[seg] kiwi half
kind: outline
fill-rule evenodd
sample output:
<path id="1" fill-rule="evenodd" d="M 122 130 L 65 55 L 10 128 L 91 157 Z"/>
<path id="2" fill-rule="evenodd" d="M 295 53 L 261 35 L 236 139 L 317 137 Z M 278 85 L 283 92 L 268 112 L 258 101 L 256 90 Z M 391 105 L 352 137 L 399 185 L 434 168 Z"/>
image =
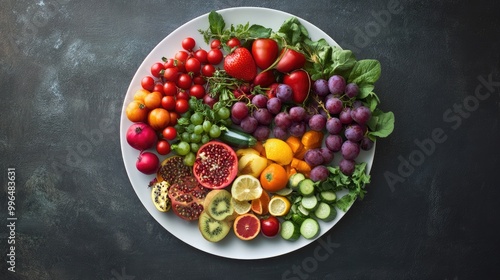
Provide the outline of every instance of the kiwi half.
<path id="1" fill-rule="evenodd" d="M 204 201 L 204 208 L 207 213 L 213 218 L 220 221 L 225 220 L 231 220 L 235 218 L 235 213 L 233 204 L 231 202 L 232 197 L 230 192 L 224 189 L 220 189 L 218 190 L 213 190 L 208 193 Z"/>
<path id="2" fill-rule="evenodd" d="M 199 229 L 203 237 L 207 240 L 211 242 L 218 242 L 227 236 L 231 228 L 230 222 L 224 220 L 220 221 L 213 218 L 207 212 L 203 211 L 200 216 L 198 221 Z"/>

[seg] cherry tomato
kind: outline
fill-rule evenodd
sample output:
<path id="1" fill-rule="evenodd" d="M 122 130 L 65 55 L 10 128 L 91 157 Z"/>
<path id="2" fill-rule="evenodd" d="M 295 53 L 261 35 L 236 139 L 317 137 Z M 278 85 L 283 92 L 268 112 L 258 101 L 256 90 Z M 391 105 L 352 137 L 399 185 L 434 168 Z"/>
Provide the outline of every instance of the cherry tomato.
<path id="1" fill-rule="evenodd" d="M 160 82 L 161 83 L 156 83 L 154 87 L 153 91 L 160 92 L 163 96 L 164 92 L 163 87 L 164 85 Z"/>
<path id="2" fill-rule="evenodd" d="M 210 48 L 212 49 L 216 49 L 220 48 L 221 43 L 220 40 L 216 39 L 214 39 L 210 44 Z"/>
<path id="3" fill-rule="evenodd" d="M 155 82 L 153 78 L 150 76 L 145 76 L 141 81 L 141 86 L 145 89 L 149 91 L 153 91 L 154 89 Z"/>
<path id="4" fill-rule="evenodd" d="M 170 112 L 170 124 L 171 126 L 175 126 L 177 123 L 178 117 L 179 119 L 179 115 L 178 113 L 174 111 L 170 111 L 169 114 Z"/>
<path id="5" fill-rule="evenodd" d="M 126 114 L 128 119 L 133 122 L 144 122 L 146 119 L 148 110 L 143 102 L 136 100 L 134 100 L 128 104 L 126 110 Z"/>
<path id="6" fill-rule="evenodd" d="M 177 87 L 174 81 L 168 81 L 164 83 L 163 88 L 163 93 L 168 96 L 175 96 L 177 93 Z"/>
<path id="7" fill-rule="evenodd" d="M 166 68 L 163 73 L 163 77 L 168 81 L 170 81 L 174 82 L 177 80 L 179 73 L 179 71 L 177 67 L 168 67 L 170 68 Z"/>
<path id="8" fill-rule="evenodd" d="M 170 143 L 168 141 L 164 140 L 159 140 L 157 143 L 156 147 L 156 151 L 161 155 L 166 155 L 170 153 L 171 149 Z"/>
<path id="9" fill-rule="evenodd" d="M 163 64 L 164 68 L 164 69 L 172 67 L 175 67 L 175 59 L 171 58 L 168 59 L 164 58 L 163 57 L 164 65 Z"/>
<path id="10" fill-rule="evenodd" d="M 205 88 L 201 85 L 195 84 L 193 85 L 192 85 L 189 91 L 190 95 L 196 97 L 197 99 L 201 99 L 204 97 L 205 93 Z"/>
<path id="11" fill-rule="evenodd" d="M 164 139 L 169 140 L 173 140 L 175 139 L 177 135 L 177 131 L 176 131 L 175 127 L 171 126 L 167 126 L 162 132 L 162 135 Z"/>
<path id="12" fill-rule="evenodd" d="M 212 77 L 216 70 L 216 69 L 213 65 L 209 64 L 206 64 L 205 66 L 204 64 L 201 71 L 203 76 L 208 77 Z"/>
<path id="13" fill-rule="evenodd" d="M 144 102 L 144 98 L 148 93 L 149 95 L 150 91 L 143 89 L 139 89 L 139 91 L 138 89 L 134 95 L 133 99 L 139 101 L 143 103 Z"/>
<path id="14" fill-rule="evenodd" d="M 174 96 L 163 96 L 161 100 L 161 106 L 165 109 L 169 111 L 175 110 L 175 103 L 176 101 Z"/>
<path id="15" fill-rule="evenodd" d="M 190 75 L 185 73 L 181 73 L 178 78 L 176 83 L 179 88 L 184 89 L 186 90 L 190 88 L 192 84 L 192 79 Z"/>
<path id="16" fill-rule="evenodd" d="M 280 229 L 280 224 L 279 220 L 276 217 L 272 216 L 268 216 L 270 217 L 261 220 L 261 231 L 265 237 L 273 237 L 277 235 L 279 233 Z"/>
<path id="17" fill-rule="evenodd" d="M 180 91 L 176 94 L 176 98 L 177 100 L 182 99 L 189 100 L 190 96 L 189 95 L 186 91 L 182 90 Z"/>
<path id="18" fill-rule="evenodd" d="M 190 37 L 186 37 L 186 38 L 182 40 L 181 44 L 183 49 L 185 49 L 187 51 L 192 51 L 196 44 L 196 43 L 194 39 Z"/>
<path id="19" fill-rule="evenodd" d="M 193 83 L 199 85 L 204 85 L 206 82 L 205 78 L 203 76 L 199 75 L 194 77 L 193 78 Z"/>
<path id="20" fill-rule="evenodd" d="M 203 49 L 200 49 L 194 52 L 194 57 L 198 59 L 200 63 L 204 64 L 208 63 L 207 55 L 208 55 L 207 51 Z"/>
<path id="21" fill-rule="evenodd" d="M 193 57 L 190 58 L 189 57 L 185 63 L 185 68 L 188 73 L 192 72 L 193 73 L 199 73 L 201 69 L 201 63 L 197 58 Z"/>
<path id="22" fill-rule="evenodd" d="M 161 103 L 163 95 L 160 92 L 154 91 L 145 96 L 144 99 L 144 103 L 148 109 L 152 110 L 153 109 L 158 108 L 161 106 L 162 102 Z"/>
<path id="23" fill-rule="evenodd" d="M 163 130 L 163 129 L 169 125 L 170 121 L 170 115 L 168 111 L 163 108 L 154 108 L 148 115 L 148 123 L 154 130 L 159 131 Z"/>
<path id="24" fill-rule="evenodd" d="M 181 51 L 183 50 L 179 51 L 175 54 L 174 58 L 179 61 L 184 62 L 189 58 L 189 53 L 185 51 Z"/>
<path id="25" fill-rule="evenodd" d="M 222 61 L 223 57 L 223 54 L 221 50 L 219 49 L 212 49 L 208 52 L 207 56 L 208 62 L 213 65 L 217 65 L 218 64 Z"/>
<path id="26" fill-rule="evenodd" d="M 178 71 L 184 73 L 185 71 L 185 61 L 180 61 L 182 60 L 175 59 L 174 64 L 176 68 L 177 66 Z"/>
<path id="27" fill-rule="evenodd" d="M 260 39 L 256 39 L 252 44 L 252 55 L 254 59 L 257 66 L 261 69 L 266 69 L 274 63 L 278 56 L 279 52 L 279 48 L 277 43 L 275 40 L 267 38 L 262 38 Z"/>
<path id="28" fill-rule="evenodd" d="M 232 38 L 226 43 L 228 47 L 232 48 L 239 47 L 241 44 L 240 40 L 238 38 L 234 37 Z"/>
<path id="29" fill-rule="evenodd" d="M 158 62 L 156 63 L 154 63 L 151 67 L 151 73 L 154 77 L 159 78 L 160 76 L 160 71 L 165 69 L 163 64 Z"/>
<path id="30" fill-rule="evenodd" d="M 176 102 L 175 111 L 180 114 L 186 113 L 189 109 L 189 105 L 188 100 L 184 99 L 178 99 Z"/>

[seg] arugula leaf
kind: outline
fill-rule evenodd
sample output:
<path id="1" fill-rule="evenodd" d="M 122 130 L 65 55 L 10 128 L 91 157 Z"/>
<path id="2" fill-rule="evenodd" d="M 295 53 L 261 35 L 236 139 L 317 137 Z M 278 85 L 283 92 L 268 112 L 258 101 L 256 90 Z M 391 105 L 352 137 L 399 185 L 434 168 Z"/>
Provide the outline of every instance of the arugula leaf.
<path id="1" fill-rule="evenodd" d="M 373 140 L 376 137 L 384 138 L 393 133 L 395 120 L 394 113 L 390 111 L 388 112 L 384 112 L 377 108 L 372 114 L 372 116 L 367 125 L 370 130 L 367 135 Z"/>
<path id="2" fill-rule="evenodd" d="M 349 190 L 349 193 L 345 195 L 336 202 L 337 207 L 345 212 L 352 204 L 358 198 L 363 199 L 366 192 L 365 186 L 370 183 L 370 175 L 366 175 L 366 163 L 364 162 L 355 165 L 355 170 L 351 176 L 347 176 L 341 172 L 339 167 L 327 167 L 330 173 L 327 181 L 331 184 L 336 186 L 332 189 L 335 191 L 339 191 L 343 189 Z"/>

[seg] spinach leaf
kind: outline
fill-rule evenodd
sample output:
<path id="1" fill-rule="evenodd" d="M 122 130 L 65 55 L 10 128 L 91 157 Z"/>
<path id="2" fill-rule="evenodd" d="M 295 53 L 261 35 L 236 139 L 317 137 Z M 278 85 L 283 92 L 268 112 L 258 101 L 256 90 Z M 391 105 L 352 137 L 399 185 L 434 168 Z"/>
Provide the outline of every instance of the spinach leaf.
<path id="1" fill-rule="evenodd" d="M 376 137 L 385 138 L 393 132 L 394 128 L 395 118 L 393 112 L 384 112 L 378 108 L 374 110 L 371 118 L 367 124 L 370 130 L 368 135 L 372 140 Z"/>
<path id="2" fill-rule="evenodd" d="M 347 79 L 350 84 L 352 82 L 358 84 L 358 86 L 368 84 L 374 84 L 379 78 L 381 74 L 381 66 L 379 60 L 368 59 L 364 59 L 366 60 L 361 60 L 357 61 L 349 75 L 348 79 Z"/>
<path id="3" fill-rule="evenodd" d="M 307 39 L 309 39 L 309 34 L 307 30 L 300 22 L 296 17 L 291 17 L 283 23 L 277 32 L 278 36 L 284 39 L 289 46 L 298 46 L 302 42 Z"/>

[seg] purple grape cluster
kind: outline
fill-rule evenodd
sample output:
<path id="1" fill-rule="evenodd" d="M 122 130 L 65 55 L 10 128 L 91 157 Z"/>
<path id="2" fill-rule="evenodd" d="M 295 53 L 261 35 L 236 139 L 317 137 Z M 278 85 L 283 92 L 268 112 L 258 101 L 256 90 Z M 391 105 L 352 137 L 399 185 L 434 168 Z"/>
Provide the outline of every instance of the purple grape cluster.
<path id="1" fill-rule="evenodd" d="M 322 126 L 328 133 L 325 139 L 325 147 L 333 153 L 340 152 L 342 158 L 339 163 L 339 167 L 344 174 L 350 175 L 354 172 L 355 166 L 355 161 L 361 150 L 370 150 L 374 145 L 373 141 L 366 136 L 367 132 L 367 124 L 371 117 L 371 110 L 360 101 L 355 99 L 359 93 L 359 88 L 357 84 L 353 83 L 346 83 L 345 78 L 339 75 L 333 75 L 327 80 L 323 79 L 319 79 L 315 81 L 312 88 L 316 96 L 317 102 L 322 104 L 322 111 L 312 116 L 309 120 L 309 127 L 312 129 L 321 129 Z M 325 118 L 320 116 L 328 116 Z"/>

